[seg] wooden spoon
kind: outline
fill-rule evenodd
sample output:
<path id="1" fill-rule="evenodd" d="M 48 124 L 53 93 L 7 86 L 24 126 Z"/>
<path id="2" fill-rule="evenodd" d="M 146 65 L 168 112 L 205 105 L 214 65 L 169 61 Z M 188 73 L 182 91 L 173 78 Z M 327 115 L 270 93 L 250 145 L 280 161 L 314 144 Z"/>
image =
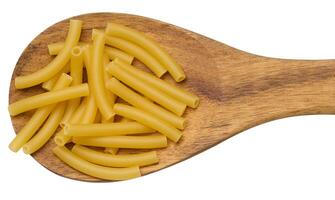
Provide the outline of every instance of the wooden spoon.
<path id="1" fill-rule="evenodd" d="M 185 116 L 188 121 L 182 140 L 177 144 L 170 142 L 168 148 L 158 150 L 159 164 L 140 169 L 143 175 L 151 173 L 172 165 L 191 157 L 223 141 L 244 130 L 272 120 L 292 116 L 314 114 L 335 114 L 335 60 L 289 60 L 264 57 L 247 53 L 193 32 L 159 21 L 139 16 L 115 13 L 95 13 L 72 17 L 84 21 L 82 39 L 84 41 L 90 41 L 91 28 L 104 28 L 107 22 L 116 22 L 136 29 L 145 33 L 156 40 L 165 49 L 183 66 L 188 79 L 178 85 L 198 95 L 201 101 L 199 109 L 187 109 Z M 40 86 L 17 91 L 14 87 L 14 77 L 31 73 L 46 65 L 52 58 L 47 51 L 47 44 L 57 42 L 64 41 L 68 28 L 68 18 L 48 28 L 35 38 L 23 52 L 16 65 L 11 81 L 9 96 L 10 103 L 20 99 L 43 91 Z M 70 168 L 53 155 L 51 150 L 55 145 L 51 139 L 42 149 L 32 155 L 38 162 L 51 171 L 62 176 L 78 180 L 91 181 L 100 181 L 102 180 L 88 176 Z M 13 127 L 17 133 L 27 121 L 32 113 L 25 113 L 12 118 Z M 167 74 L 164 78 L 170 81 L 172 80 Z"/>

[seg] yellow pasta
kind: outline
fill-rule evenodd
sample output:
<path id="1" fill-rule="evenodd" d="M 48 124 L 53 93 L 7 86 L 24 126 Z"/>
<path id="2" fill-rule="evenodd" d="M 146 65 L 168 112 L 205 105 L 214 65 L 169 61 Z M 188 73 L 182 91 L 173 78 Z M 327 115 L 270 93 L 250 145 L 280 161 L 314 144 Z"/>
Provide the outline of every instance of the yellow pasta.
<path id="1" fill-rule="evenodd" d="M 71 53 L 70 70 L 70 74 L 73 79 L 71 86 L 79 85 L 82 83 L 83 75 L 83 53 L 82 49 L 78 46 L 76 46 L 72 49 Z M 79 105 L 80 103 L 80 98 L 75 98 L 77 99 L 73 99 L 68 102 L 64 116 L 62 120 L 63 123 L 67 122 L 70 118 Z"/>
<path id="2" fill-rule="evenodd" d="M 145 64 L 156 76 L 161 77 L 166 71 L 166 69 L 151 55 L 143 49 L 140 47 L 132 43 L 127 41 L 120 38 L 110 36 L 106 36 L 106 44 L 115 47 L 124 51 L 127 53 L 132 55 Z"/>
<path id="3" fill-rule="evenodd" d="M 125 52 L 115 48 L 109 47 L 105 47 L 105 52 L 109 57 L 111 59 L 119 58 L 130 64 L 131 64 L 134 58 L 134 56 L 132 56 L 126 53 Z M 92 29 L 92 40 L 93 40 L 100 34 L 104 34 L 104 31 L 102 30 L 96 29 Z"/>
<path id="4" fill-rule="evenodd" d="M 104 150 L 104 152 L 109 153 L 113 155 L 116 155 L 118 153 L 119 149 L 118 148 L 114 148 L 106 147 Z M 128 119 L 123 117 L 119 122 L 129 122 L 132 121 Z"/>
<path id="5" fill-rule="evenodd" d="M 93 123 L 96 117 L 96 115 L 98 111 L 95 99 L 91 94 L 88 98 L 87 103 L 87 105 L 83 114 L 79 122 L 83 124 L 88 124 Z"/>
<path id="6" fill-rule="evenodd" d="M 119 148 L 106 147 L 104 150 L 105 153 L 110 153 L 108 154 L 116 155 L 118 153 L 119 149 Z"/>
<path id="7" fill-rule="evenodd" d="M 93 42 L 92 53 L 92 57 L 91 62 L 89 66 L 85 66 L 88 72 L 88 81 L 90 85 L 91 92 L 95 99 L 97 106 L 104 117 L 106 119 L 113 117 L 115 113 L 113 112 L 112 105 L 108 101 L 105 87 L 104 78 L 104 66 L 102 60 L 105 41 L 104 34 L 99 34 L 94 38 Z"/>
<path id="8" fill-rule="evenodd" d="M 112 75 L 124 83 L 137 91 L 141 93 L 145 96 L 156 102 L 165 108 L 178 115 L 179 116 L 181 116 L 184 112 L 186 108 L 186 104 L 180 102 L 156 88 L 152 87 L 147 83 L 142 81 L 136 77 L 124 70 L 124 69 L 114 62 L 111 62 L 108 66 L 107 71 Z"/>
<path id="9" fill-rule="evenodd" d="M 89 162 L 85 160 L 68 150 L 66 147 L 62 146 L 58 146 L 53 149 L 53 153 L 61 160 L 73 168 L 85 174 L 95 177 L 107 180 L 124 180 L 134 178 L 141 176 L 141 174 L 138 166 L 131 167 L 125 168 L 111 168 L 97 165 Z"/>
<path id="10" fill-rule="evenodd" d="M 42 87 L 44 89 L 49 91 L 52 90 L 57 81 L 63 73 L 68 73 L 70 70 L 70 64 L 68 64 L 70 63 L 66 64 L 64 68 L 62 68 L 62 70 L 50 79 L 47 81 L 43 82 Z"/>
<path id="11" fill-rule="evenodd" d="M 81 103 L 80 105 L 75 112 L 71 117 L 71 118 L 69 121 L 72 123 L 76 123 L 80 122 L 82 116 L 85 111 L 85 110 L 87 106 L 88 98 L 86 97 Z M 57 145 L 62 146 L 63 146 L 71 140 L 71 137 L 64 134 L 64 129 L 61 130 L 55 134 L 54 140 Z"/>
<path id="12" fill-rule="evenodd" d="M 92 46 L 93 45 L 89 44 L 84 47 L 86 48 L 83 48 L 83 54 L 84 64 L 86 68 L 88 66 L 91 65 L 92 51 Z"/>
<path id="13" fill-rule="evenodd" d="M 157 118 L 151 114 L 147 112 L 134 107 L 123 104 L 118 103 L 114 105 L 114 109 L 115 113 L 122 116 L 127 118 L 132 119 L 159 132 L 163 134 L 167 137 L 174 142 L 178 142 L 182 135 L 181 131 L 180 131 L 168 123 L 164 121 Z"/>
<path id="14" fill-rule="evenodd" d="M 133 121 L 133 120 L 123 117 L 122 117 L 120 121 L 121 122 L 129 122 Z"/>
<path id="15" fill-rule="evenodd" d="M 126 135 L 132 134 L 136 134 L 151 133 L 156 131 L 154 130 L 136 122 L 117 122 L 115 123 L 107 123 L 103 124 L 99 123 L 91 124 L 66 124 L 64 128 L 64 134 L 67 135 L 75 137 L 84 137 L 105 136 Z"/>
<path id="16" fill-rule="evenodd" d="M 56 55 L 64 48 L 65 44 L 64 42 L 58 42 L 54 43 L 48 44 L 48 51 L 49 55 Z M 82 48 L 86 45 L 88 44 L 84 42 L 78 42 L 78 45 Z"/>
<path id="17" fill-rule="evenodd" d="M 65 42 L 59 42 L 55 43 L 48 44 L 48 47 L 47 45 L 49 55 L 56 55 L 63 49 L 65 44 L 63 43 Z"/>
<path id="18" fill-rule="evenodd" d="M 83 110 L 79 109 L 78 110 L 70 121 L 70 123 L 74 123 L 89 124 L 93 123 L 96 117 L 97 111 L 98 111 L 97 108 L 94 97 L 91 95 L 87 97 L 87 101 L 84 105 L 84 106 Z M 60 145 L 60 146 L 64 145 L 70 141 L 72 137 L 67 135 L 65 135 L 65 132 L 63 128 L 56 136 L 55 139 L 56 144 Z M 65 127 L 65 124 L 60 123 L 61 127 Z"/>
<path id="19" fill-rule="evenodd" d="M 44 122 L 49 115 L 51 111 L 55 108 L 56 104 L 53 104 L 48 106 L 37 109 L 33 115 L 25 125 L 17 134 L 16 136 L 9 145 L 9 147 L 12 151 L 16 152 L 31 138 Z M 53 89 L 53 90 L 57 90 L 62 89 L 70 85 L 72 80 L 72 78 L 66 74 L 62 74 L 62 75 L 56 83 Z"/>
<path id="20" fill-rule="evenodd" d="M 158 163 L 159 160 L 155 151 L 153 151 L 142 153 L 133 154 L 121 155 L 113 155 L 93 150 L 83 146 L 79 145 L 75 145 L 72 149 L 73 153 L 90 162 L 96 164 L 111 167 L 122 167 L 143 166 L 151 165 L 157 163 Z"/>
<path id="21" fill-rule="evenodd" d="M 198 107 L 199 103 L 199 97 L 188 92 L 187 91 L 177 87 L 163 80 L 158 78 L 151 74 L 144 71 L 138 69 L 119 59 L 115 59 L 114 62 L 116 63 L 125 70 L 129 73 L 145 82 L 147 82 L 151 87 L 155 87 L 160 90 L 164 92 L 170 96 L 191 107 L 194 108 Z"/>
<path id="22" fill-rule="evenodd" d="M 161 148 L 166 147 L 167 145 L 167 140 L 165 136 L 163 135 L 149 135 L 147 136 L 117 136 L 95 137 L 73 137 L 72 140 L 75 144 L 85 145 L 90 146 L 103 147 L 124 148 L 146 149 Z"/>
<path id="23" fill-rule="evenodd" d="M 134 56 L 132 56 L 118 49 L 110 47 L 105 47 L 104 52 L 108 55 L 109 59 L 114 60 L 112 59 L 118 58 L 126 62 L 127 63 L 131 64 L 133 62 Z"/>
<path id="24" fill-rule="evenodd" d="M 8 109 L 11 116 L 14 116 L 26 111 L 41 107 L 62 101 L 66 100 L 83 96 L 87 96 L 89 93 L 88 85 L 86 83 L 80 85 L 69 87 L 65 89 L 47 92 L 19 100 L 9 105 Z"/>
<path id="25" fill-rule="evenodd" d="M 23 149 L 24 153 L 28 154 L 32 154 L 33 153 L 39 149 L 49 140 L 56 130 L 63 116 L 66 105 L 66 103 L 64 102 L 57 105 L 57 106 L 51 113 L 49 117 L 43 126 L 30 141 L 23 146 Z"/>
<path id="26" fill-rule="evenodd" d="M 146 35 L 138 31 L 125 26 L 114 23 L 108 23 L 106 30 L 106 34 L 122 38 L 132 42 L 140 46 L 146 50 L 156 58 L 166 68 L 175 80 L 175 81 L 179 82 L 185 79 L 186 77 L 184 72 L 180 65 L 164 50 L 153 40 L 149 39 Z"/>
<path id="27" fill-rule="evenodd" d="M 92 29 L 90 43 L 79 41 L 83 22 L 79 20 L 70 20 L 68 32 L 65 41 L 48 44 L 49 56 L 55 56 L 51 62 L 44 67 L 30 74 L 16 77 L 14 83 L 17 89 L 28 88 L 40 84 L 47 92 L 24 98 L 10 104 L 7 109 L 12 117 L 31 110 L 36 109 L 34 114 L 23 128 L 19 132 L 9 146 L 11 150 L 16 152 L 22 147 L 25 154 L 33 154 L 47 144 L 50 138 L 54 135 L 53 139 L 57 146 L 52 151 L 59 159 L 72 168 L 90 176 L 107 180 L 123 180 L 141 176 L 140 167 L 152 165 L 159 162 L 158 154 L 152 149 L 166 148 L 168 144 L 168 139 L 177 143 L 180 139 L 187 120 L 182 116 L 188 106 L 195 108 L 200 104 L 198 97 L 159 78 L 168 71 L 175 81 L 180 82 L 186 78 L 183 69 L 153 40 L 141 33 L 128 27 L 109 22 L 106 29 Z M 135 57 L 154 73 L 144 72 L 131 64 Z M 60 125 L 60 131 L 56 131 Z"/>
<path id="28" fill-rule="evenodd" d="M 115 94 L 132 105 L 143 110 L 145 110 L 155 116 L 169 123 L 175 127 L 181 129 L 183 129 L 185 125 L 185 119 L 174 114 L 153 103 L 142 96 L 133 91 L 124 85 L 114 78 L 113 78 L 107 82 L 106 87 L 110 90 Z"/>
<path id="29" fill-rule="evenodd" d="M 66 39 L 64 48 L 61 51 L 48 65 L 33 73 L 28 75 L 20 76 L 16 77 L 15 80 L 15 87 L 18 89 L 26 88 L 34 86 L 48 80 L 58 73 L 65 65 L 69 60 L 70 58 L 70 52 L 73 46 L 74 47 L 78 42 L 80 37 L 82 24 L 82 21 L 78 20 L 70 20 L 70 26 L 67 38 Z"/>
<path id="30" fill-rule="evenodd" d="M 106 83 L 109 79 L 109 74 L 108 74 L 106 69 L 108 64 L 109 64 L 109 59 L 107 55 L 105 54 L 104 53 L 103 60 L 104 69 L 103 71 L 104 79 L 104 83 Z M 112 105 L 114 105 L 115 102 L 117 97 L 112 92 L 108 90 L 106 90 L 106 95 L 108 102 Z M 114 116 L 113 116 L 108 119 L 106 119 L 103 115 L 102 118 L 102 122 L 106 123 L 109 122 L 113 122 L 114 120 Z"/>

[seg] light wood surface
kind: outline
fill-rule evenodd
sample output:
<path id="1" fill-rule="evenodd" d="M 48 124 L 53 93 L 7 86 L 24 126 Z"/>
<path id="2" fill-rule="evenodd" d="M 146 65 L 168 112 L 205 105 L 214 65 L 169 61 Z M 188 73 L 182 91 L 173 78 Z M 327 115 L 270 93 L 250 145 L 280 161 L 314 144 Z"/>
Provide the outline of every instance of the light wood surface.
<path id="1" fill-rule="evenodd" d="M 133 15 L 113 13 L 98 13 L 73 17 L 84 21 L 82 40 L 89 41 L 92 28 L 104 28 L 109 21 L 129 26 L 145 33 L 156 40 L 165 49 L 184 67 L 188 79 L 178 85 L 198 95 L 201 101 L 198 109 L 187 109 L 185 116 L 187 120 L 187 126 L 183 132 L 184 136 L 178 144 L 169 142 L 169 148 L 157 150 L 160 160 L 159 164 L 142 168 L 142 175 L 151 173 L 177 163 L 193 156 L 247 129 L 272 120 L 292 116 L 314 114 L 335 114 L 335 60 L 290 60 L 269 58 L 246 53 L 206 37 L 161 21 Z M 47 47 L 48 43 L 64 41 L 68 28 L 68 18 L 48 28 L 35 38 L 24 51 L 18 61 L 12 76 L 9 95 L 9 103 L 13 102 L 19 99 L 39 93 L 43 91 L 40 86 L 17 91 L 14 87 L 14 80 L 16 76 L 28 74 L 35 71 L 44 66 L 53 59 L 48 54 Z M 101 180 L 82 174 L 64 164 L 52 154 L 51 150 L 55 145 L 51 139 L 42 149 L 33 154 L 34 159 L 53 172 L 62 176 L 78 180 L 91 181 L 101 181 Z M 16 133 L 25 124 L 32 113 L 28 112 L 11 118 Z M 173 82 L 169 76 L 165 75 L 164 79 Z"/>

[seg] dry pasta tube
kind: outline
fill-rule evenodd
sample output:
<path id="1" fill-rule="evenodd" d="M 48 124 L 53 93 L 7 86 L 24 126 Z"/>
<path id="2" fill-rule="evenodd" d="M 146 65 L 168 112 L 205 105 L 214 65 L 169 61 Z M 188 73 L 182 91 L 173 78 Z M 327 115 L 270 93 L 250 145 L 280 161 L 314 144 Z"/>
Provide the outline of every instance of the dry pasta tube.
<path id="1" fill-rule="evenodd" d="M 138 69 L 119 59 L 115 59 L 114 62 L 116 63 L 125 70 L 129 73 L 145 82 L 147 82 L 151 87 L 155 87 L 160 90 L 164 92 L 170 96 L 177 99 L 178 100 L 193 108 L 194 108 L 198 107 L 199 103 L 199 97 L 190 93 L 163 80 L 158 78 L 151 74 L 144 71 Z"/>
<path id="2" fill-rule="evenodd" d="M 175 81 L 179 82 L 185 79 L 186 77 L 184 72 L 181 66 L 162 48 L 153 40 L 148 37 L 144 34 L 138 31 L 125 26 L 113 23 L 108 23 L 107 27 L 106 28 L 106 34 L 114 36 L 119 37 L 132 42 L 138 45 L 143 48 L 155 57 L 169 72 L 175 80 Z"/>
<path id="3" fill-rule="evenodd" d="M 110 153 L 108 154 L 116 155 L 118 153 L 119 149 L 119 148 L 106 147 L 104 150 L 105 153 Z"/>
<path id="4" fill-rule="evenodd" d="M 109 153 L 113 155 L 116 155 L 119 150 L 118 148 L 114 148 L 106 147 L 104 150 L 104 152 Z M 122 117 L 120 121 L 118 122 L 128 122 L 132 121 L 132 120 Z"/>
<path id="5" fill-rule="evenodd" d="M 121 167 L 144 166 L 151 165 L 159 162 L 156 151 L 152 151 L 143 153 L 132 154 L 120 155 L 113 155 L 106 153 L 100 152 L 80 145 L 76 145 L 72 148 L 72 152 L 82 158 L 92 163 L 104 166 L 113 167 Z"/>
<path id="6" fill-rule="evenodd" d="M 52 43 L 47 45 L 49 55 L 54 56 L 52 55 L 57 55 L 64 47 L 65 43 L 64 45 L 64 42 L 55 42 L 57 43 Z"/>
<path id="7" fill-rule="evenodd" d="M 95 98 L 91 95 L 89 96 L 88 97 L 87 104 L 84 112 L 79 122 L 83 124 L 88 124 L 93 123 L 96 117 L 97 111 L 98 113 L 97 104 L 96 106 Z"/>
<path id="8" fill-rule="evenodd" d="M 75 144 L 79 144 L 88 146 L 103 147 L 123 148 L 148 149 L 159 148 L 163 148 L 167 146 L 167 140 L 165 136 L 163 135 L 149 135 L 147 136 L 118 136 L 96 137 L 73 137 L 72 140 Z"/>
<path id="9" fill-rule="evenodd" d="M 56 104 L 55 104 L 37 109 L 33 115 L 20 131 L 18 133 L 9 145 L 9 148 L 14 152 L 16 152 L 31 138 L 44 122 L 47 118 L 52 110 L 55 108 Z M 55 90 L 62 89 L 70 85 L 72 80 L 72 79 L 69 75 L 63 74 L 56 83 L 54 89 Z"/>
<path id="10" fill-rule="evenodd" d="M 106 119 L 108 119 L 114 116 L 115 114 L 113 111 L 112 106 L 108 100 L 107 95 L 107 90 L 105 89 L 104 76 L 104 71 L 105 69 L 103 63 L 103 59 L 104 47 L 105 41 L 104 34 L 99 34 L 93 39 L 92 56 L 91 62 L 88 67 L 87 65 L 86 67 L 88 74 L 88 81 L 90 85 L 91 93 L 94 97 L 98 108 L 99 108 L 100 112 L 104 117 Z"/>
<path id="11" fill-rule="evenodd" d="M 141 174 L 138 166 L 131 167 L 125 168 L 112 168 L 96 165 L 89 162 L 85 160 L 68 150 L 66 147 L 62 146 L 58 146 L 53 149 L 53 152 L 58 158 L 71 167 L 85 174 L 95 177 L 107 180 L 124 180 L 134 178 L 141 176 Z"/>
<path id="12" fill-rule="evenodd" d="M 122 117 L 120 121 L 121 122 L 129 122 L 133 121 L 133 120 L 123 117 Z"/>
<path id="13" fill-rule="evenodd" d="M 68 34 L 66 39 L 64 48 L 61 51 L 48 65 L 33 73 L 32 74 L 16 77 L 15 82 L 15 86 L 17 89 L 21 89 L 31 87 L 39 84 L 50 79 L 60 71 L 70 59 L 70 52 L 72 48 L 73 47 L 78 43 L 81 33 L 82 21 L 78 20 L 70 20 L 70 25 Z"/>
<path id="14" fill-rule="evenodd" d="M 136 122 L 117 122 L 115 123 L 107 123 L 103 124 L 99 123 L 91 124 L 66 124 L 64 128 L 64 134 L 67 135 L 75 137 L 89 137 L 108 136 L 123 135 L 136 134 L 151 133 L 156 131 L 154 130 Z"/>
<path id="15" fill-rule="evenodd" d="M 87 104 L 81 120 L 80 119 L 80 123 L 84 123 L 85 124 L 89 123 L 93 123 L 96 117 L 98 110 L 95 99 L 93 95 L 90 95 L 87 99 Z M 90 65 L 91 67 L 92 57 L 92 46 L 93 45 L 89 44 L 85 46 L 84 55 L 84 63 L 88 69 Z M 111 118 L 107 120 L 111 120 L 112 116 Z M 62 127 L 62 124 L 61 125 Z"/>
<path id="16" fill-rule="evenodd" d="M 58 42 L 54 43 L 48 44 L 48 47 L 47 45 L 49 55 L 54 56 L 52 55 L 56 55 L 64 48 L 65 44 L 64 42 Z M 84 42 L 78 42 L 78 45 L 82 48 L 86 45 L 88 44 Z"/>
<path id="17" fill-rule="evenodd" d="M 92 51 L 92 46 L 91 44 L 87 44 L 84 49 L 83 54 L 84 52 L 83 56 L 84 62 L 85 67 L 86 67 L 90 65 L 91 65 Z"/>
<path id="18" fill-rule="evenodd" d="M 74 86 L 59 90 L 47 92 L 19 100 L 9 105 L 9 112 L 11 116 L 14 116 L 26 111 L 41 107 L 74 98 L 77 98 L 83 96 L 87 96 L 89 93 L 88 84 L 85 83 L 80 85 Z"/>
<path id="19" fill-rule="evenodd" d="M 144 97 L 138 94 L 130 89 L 114 78 L 113 78 L 107 82 L 106 87 L 110 90 L 115 94 L 129 103 L 134 106 L 143 110 L 145 110 L 155 116 L 169 123 L 175 127 L 181 129 L 183 129 L 185 125 L 185 119 L 174 114 L 168 111 L 148 100 Z"/>
<path id="20" fill-rule="evenodd" d="M 141 93 L 145 96 L 156 102 L 165 108 L 179 116 L 181 116 L 184 112 L 186 108 L 186 104 L 180 102 L 156 88 L 152 87 L 147 83 L 142 81 L 126 71 L 124 69 L 114 62 L 111 62 L 108 66 L 107 71 L 112 75 L 124 83 L 137 91 Z"/>
<path id="21" fill-rule="evenodd" d="M 118 49 L 110 47 L 105 47 L 105 52 L 111 60 L 118 58 L 129 64 L 131 64 L 133 62 L 134 58 L 134 56 L 132 56 Z"/>
<path id="22" fill-rule="evenodd" d="M 119 58 L 130 64 L 131 64 L 134 58 L 134 56 L 128 54 L 123 51 L 120 50 L 115 48 L 109 47 L 105 47 L 105 52 L 109 57 L 109 59 L 114 60 L 112 59 Z M 94 29 L 92 29 L 92 40 L 95 40 L 96 36 L 100 34 L 104 34 L 104 30 Z"/>
<path id="23" fill-rule="evenodd" d="M 43 126 L 30 141 L 23 146 L 23 152 L 27 154 L 31 154 L 35 152 L 43 146 L 49 140 L 56 130 L 63 116 L 66 105 L 66 102 L 62 102 L 54 109 L 47 120 Z"/>
<path id="24" fill-rule="evenodd" d="M 72 49 L 71 53 L 70 68 L 70 74 L 73 79 L 71 86 L 79 85 L 82 83 L 83 75 L 83 53 L 82 49 L 78 46 L 76 46 Z M 71 99 L 68 103 L 62 121 L 63 123 L 68 122 L 68 121 L 79 105 L 80 103 L 80 98 L 75 98 L 77 99 Z"/>
<path id="25" fill-rule="evenodd" d="M 70 70 L 70 64 L 68 64 L 70 63 L 66 64 L 64 68 L 61 68 L 63 69 L 49 80 L 44 82 L 43 81 L 42 88 L 49 91 L 53 89 L 53 88 L 60 76 L 64 73 L 68 73 Z"/>
<path id="26" fill-rule="evenodd" d="M 96 117 L 98 110 L 95 101 L 94 97 L 91 95 L 86 98 L 88 100 L 84 100 L 87 101 L 81 105 L 71 119 L 70 123 L 78 124 L 76 123 L 85 124 L 89 124 L 93 123 Z M 65 135 L 64 129 L 63 129 L 56 135 L 55 140 L 56 144 L 57 144 L 61 146 L 71 141 L 72 136 Z M 60 126 L 63 128 L 65 127 L 65 124 L 61 123 Z"/>
<path id="27" fill-rule="evenodd" d="M 87 103 L 87 98 L 85 98 L 75 112 L 71 117 L 70 122 L 73 123 L 78 123 L 80 121 L 81 117 L 85 111 Z M 63 146 L 71 140 L 71 137 L 64 134 L 64 129 L 61 130 L 55 134 L 54 140 L 57 145 L 62 146 Z"/>
<path id="28" fill-rule="evenodd" d="M 106 44 L 117 48 L 122 50 L 131 55 L 132 55 L 145 64 L 156 76 L 161 77 L 166 71 L 166 70 L 153 56 L 143 49 L 137 45 L 130 42 L 122 39 L 120 38 L 110 36 L 106 36 Z"/>
<path id="29" fill-rule="evenodd" d="M 105 52 L 103 56 L 103 62 L 104 68 L 103 72 L 104 78 L 104 83 L 106 83 L 109 79 L 109 75 L 106 69 L 108 64 L 109 64 L 109 59 Z M 115 105 L 114 104 L 116 100 L 117 96 L 110 91 L 108 90 L 106 90 L 107 99 L 111 105 Z M 112 118 L 106 119 L 103 115 L 102 118 L 102 122 L 106 123 L 111 122 L 115 121 L 114 120 L 114 116 L 110 117 Z"/>
<path id="30" fill-rule="evenodd" d="M 76 113 L 71 120 L 70 123 L 74 123 L 89 124 L 93 123 L 96 117 L 97 112 L 98 110 L 95 102 L 95 98 L 91 95 L 87 97 L 87 101 L 85 104 L 83 112 L 79 115 L 80 110 L 79 109 L 78 114 Z M 64 145 L 70 141 L 72 137 L 67 135 L 65 135 L 64 129 L 58 134 L 57 134 L 55 138 L 56 144 L 60 145 L 60 146 Z M 62 128 L 66 125 L 61 123 L 61 126 Z"/>
<path id="31" fill-rule="evenodd" d="M 167 137 L 174 142 L 178 142 L 182 135 L 181 131 L 180 131 L 168 123 L 155 117 L 155 116 L 147 112 L 134 107 L 123 104 L 118 103 L 114 105 L 114 109 L 115 113 L 124 117 L 132 119 L 161 133 Z"/>

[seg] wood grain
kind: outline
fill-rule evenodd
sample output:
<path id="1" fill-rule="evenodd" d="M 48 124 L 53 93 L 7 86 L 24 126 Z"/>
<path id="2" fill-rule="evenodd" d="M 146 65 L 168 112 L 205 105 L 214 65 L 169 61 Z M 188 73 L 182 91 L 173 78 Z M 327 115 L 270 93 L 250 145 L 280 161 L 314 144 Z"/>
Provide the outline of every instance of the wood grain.
<path id="1" fill-rule="evenodd" d="M 95 13 L 72 17 L 84 21 L 82 40 L 89 41 L 91 28 L 104 28 L 109 21 L 123 24 L 143 32 L 158 41 L 184 68 L 187 75 L 187 80 L 178 85 L 200 96 L 201 103 L 198 109 L 190 109 L 186 110 L 187 125 L 182 139 L 178 144 L 170 143 L 168 148 L 157 150 L 160 160 L 159 164 L 142 168 L 143 175 L 151 173 L 172 165 L 191 157 L 251 127 L 273 120 L 290 116 L 314 114 L 335 114 L 335 60 L 290 60 L 270 58 L 249 54 L 203 36 L 167 23 L 143 17 L 133 15 L 113 13 Z M 12 76 L 9 95 L 10 103 L 22 98 L 42 92 L 40 86 L 17 91 L 14 87 L 14 80 L 16 76 L 28 74 L 35 71 L 44 66 L 53 59 L 47 54 L 47 44 L 55 42 L 64 41 L 68 28 L 68 18 L 48 28 L 35 38 L 24 51 L 18 61 Z M 51 171 L 62 176 L 78 180 L 91 181 L 102 181 L 76 171 L 64 164 L 52 154 L 51 149 L 55 144 L 51 139 L 42 149 L 32 155 L 38 162 Z M 12 122 L 15 132 L 21 129 L 32 113 L 25 113 L 12 118 Z M 170 77 L 165 75 L 165 79 L 172 82 Z"/>

